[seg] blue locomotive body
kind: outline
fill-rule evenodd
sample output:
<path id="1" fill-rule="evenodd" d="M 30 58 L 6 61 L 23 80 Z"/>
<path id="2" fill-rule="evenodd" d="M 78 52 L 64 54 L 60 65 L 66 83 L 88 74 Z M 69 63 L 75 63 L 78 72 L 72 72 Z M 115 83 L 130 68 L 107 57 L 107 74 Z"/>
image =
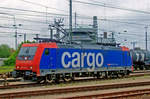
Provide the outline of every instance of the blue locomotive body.
<path id="1" fill-rule="evenodd" d="M 40 63 L 40 73 L 43 77 L 44 76 L 48 74 L 59 73 L 65 73 L 84 72 L 88 72 L 107 71 L 119 71 L 124 70 L 131 71 L 132 69 L 132 61 L 129 51 L 124 51 L 119 49 L 115 50 L 111 50 L 93 49 L 82 49 L 64 48 L 45 48 L 45 49 L 42 55 Z"/>

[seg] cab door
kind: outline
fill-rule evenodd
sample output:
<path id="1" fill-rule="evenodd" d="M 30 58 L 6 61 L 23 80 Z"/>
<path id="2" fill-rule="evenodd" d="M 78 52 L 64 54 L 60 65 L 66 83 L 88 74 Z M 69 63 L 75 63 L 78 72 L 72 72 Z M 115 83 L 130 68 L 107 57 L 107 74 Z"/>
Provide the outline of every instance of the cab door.
<path id="1" fill-rule="evenodd" d="M 130 61 L 131 61 L 130 57 L 130 53 L 127 51 L 123 51 L 123 66 L 128 66 Z"/>
<path id="2" fill-rule="evenodd" d="M 45 48 L 43 52 L 43 53 L 40 64 L 40 69 L 52 69 L 57 67 L 55 67 L 56 59 L 55 58 L 56 54 L 56 50 L 53 48 Z"/>
<path id="3" fill-rule="evenodd" d="M 126 54 L 124 50 L 122 53 L 123 61 L 122 59 L 123 64 L 121 65 L 126 66 L 127 66 L 126 62 L 127 64 L 127 60 L 126 57 L 127 59 Z"/>

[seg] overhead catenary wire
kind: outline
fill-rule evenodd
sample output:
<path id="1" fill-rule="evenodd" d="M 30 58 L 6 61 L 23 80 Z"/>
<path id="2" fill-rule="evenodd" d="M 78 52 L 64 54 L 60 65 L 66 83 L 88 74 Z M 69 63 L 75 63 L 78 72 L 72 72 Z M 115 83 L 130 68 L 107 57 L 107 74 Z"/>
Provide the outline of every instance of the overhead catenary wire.
<path id="1" fill-rule="evenodd" d="M 33 5 L 35 5 L 43 7 L 50 9 L 54 9 L 55 10 L 64 12 L 68 13 L 68 11 L 59 9 L 52 7 L 41 4 L 38 3 L 25 0 L 19 0 Z"/>
<path id="2" fill-rule="evenodd" d="M 12 10 L 19 11 L 27 12 L 36 13 L 45 14 L 46 12 L 37 11 L 33 10 L 21 9 L 16 8 L 4 7 L 0 7 L 0 9 Z M 47 14 L 61 16 L 69 16 L 67 14 L 63 14 L 53 13 L 48 12 Z"/>
<path id="3" fill-rule="evenodd" d="M 14 36 L 13 32 L 14 34 L 14 31 L 6 31 L 8 32 L 4 31 L 0 31 L 0 34 L 13 34 Z M 18 34 L 23 34 L 34 35 L 38 33 L 32 33 L 34 32 L 30 33 L 32 32 L 18 32 Z"/>
<path id="4" fill-rule="evenodd" d="M 42 30 L 38 30 L 26 28 L 21 28 L 17 27 L 17 29 L 25 30 L 36 31 L 40 31 Z M 3 28 L 14 29 L 14 27 L 5 26 L 1 26 L 0 24 L 0 28 Z"/>
<path id="5" fill-rule="evenodd" d="M 37 21 L 29 19 L 25 18 L 27 19 L 21 18 L 16 18 L 17 20 L 30 22 L 31 24 L 31 22 L 36 23 L 45 24 L 46 26 L 45 22 L 41 21 Z M 121 23 L 131 24 L 142 25 L 142 24 L 131 23 L 125 22 L 119 22 Z M 12 19 L 12 18 L 5 16 L 0 16 L 0 18 Z M 119 21 L 111 21 L 113 22 L 117 22 Z M 51 21 L 52 23 L 54 22 L 52 21 Z M 79 25 L 79 24 L 78 23 L 78 25 Z M 81 23 L 81 25 L 82 25 L 82 24 Z"/>
<path id="6" fill-rule="evenodd" d="M 97 6 L 106 7 L 115 9 L 124 10 L 128 11 L 141 13 L 146 14 L 150 14 L 150 12 L 146 11 L 138 10 L 125 8 L 114 6 L 109 5 L 105 3 L 99 2 L 97 0 L 97 3 L 85 2 L 86 1 L 73 0 L 73 2 L 85 4 Z"/>
<path id="7" fill-rule="evenodd" d="M 17 20 L 24 21 L 32 22 L 37 23 L 39 23 L 46 24 L 42 21 L 37 21 L 29 19 L 20 18 L 16 18 Z M 0 16 L 0 18 L 12 19 L 12 18 L 4 16 Z"/>
<path id="8" fill-rule="evenodd" d="M 4 7 L 0 7 L 0 9 L 14 10 L 21 11 L 30 12 L 37 13 L 44 14 L 47 12 L 43 12 L 31 10 L 22 9 L 12 8 Z M 108 19 L 106 20 L 107 19 L 103 19 L 99 18 L 98 20 L 105 21 L 109 21 L 113 22 L 122 23 L 134 25 L 148 25 L 146 24 L 135 23 L 120 21 Z M 68 17 L 68 15 L 66 14 L 50 13 L 49 12 L 46 14 L 59 16 Z M 92 19 L 91 16 L 84 16 L 86 15 L 81 16 L 81 14 L 78 14 L 78 17 L 81 18 L 88 19 Z"/>
<path id="9" fill-rule="evenodd" d="M 16 16 L 24 16 L 37 17 L 41 17 L 41 18 L 45 17 L 45 15 L 32 14 L 24 13 L 15 13 Z M 46 16 L 48 17 L 56 17 L 57 18 L 59 16 L 51 15 Z M 65 17 L 69 17 L 67 16 L 62 16 Z M 1 10 L 1 12 L 2 12 L 2 11 Z"/>
<path id="10" fill-rule="evenodd" d="M 145 26 L 146 24 L 137 23 L 131 22 L 125 22 L 116 20 L 104 19 L 100 19 L 98 20 L 107 21 L 115 22 L 127 24 L 136 25 Z"/>
<path id="11" fill-rule="evenodd" d="M 135 38 L 139 37 L 142 38 L 140 37 L 144 36 L 144 34 L 142 35 L 143 34 L 138 34 L 132 33 L 130 30 L 130 33 L 126 33 L 116 32 L 115 33 L 119 38 L 119 34 L 120 35 L 128 36 L 129 38 L 129 36 L 132 37 L 134 36 Z M 108 31 L 106 32 L 110 32 L 105 29 L 99 29 L 100 31 L 104 32 Z M 137 32 L 135 33 L 139 33 L 141 32 Z M 150 37 L 150 35 L 147 36 Z M 135 37 L 135 36 L 136 36 L 137 37 Z"/>

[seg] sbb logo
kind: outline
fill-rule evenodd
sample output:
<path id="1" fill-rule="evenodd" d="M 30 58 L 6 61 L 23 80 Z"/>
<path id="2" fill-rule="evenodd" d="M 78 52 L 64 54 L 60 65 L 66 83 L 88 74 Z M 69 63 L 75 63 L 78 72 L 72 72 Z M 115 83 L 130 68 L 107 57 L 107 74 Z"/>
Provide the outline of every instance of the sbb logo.
<path id="1" fill-rule="evenodd" d="M 64 52 L 62 55 L 61 59 L 62 65 L 64 68 L 68 68 L 72 66 L 72 68 L 82 67 L 82 69 L 85 65 L 89 66 L 87 67 L 88 71 L 93 71 L 97 65 L 98 68 L 99 67 L 101 67 L 103 65 L 104 61 L 103 55 L 100 53 L 94 53 L 88 52 L 90 53 L 84 52 L 86 53 L 80 52 L 82 53 L 77 52 L 73 52 L 72 54 L 68 52 Z"/>

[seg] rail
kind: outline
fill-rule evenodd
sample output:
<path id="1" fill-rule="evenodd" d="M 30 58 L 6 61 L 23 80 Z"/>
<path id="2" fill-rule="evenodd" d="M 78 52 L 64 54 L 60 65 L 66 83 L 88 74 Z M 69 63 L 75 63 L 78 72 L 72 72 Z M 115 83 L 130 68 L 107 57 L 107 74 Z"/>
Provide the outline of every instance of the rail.
<path id="1" fill-rule="evenodd" d="M 73 87 L 62 88 L 52 89 L 47 89 L 31 91 L 24 91 L 9 93 L 0 94 L 0 99 L 7 98 L 5 99 L 10 98 L 25 97 L 43 95 L 52 95 L 57 94 L 68 93 L 83 92 L 87 91 L 91 90 L 89 91 L 100 90 L 112 89 L 121 88 L 132 87 L 143 86 L 150 85 L 150 81 L 146 81 L 148 82 L 143 82 L 127 83 L 118 84 L 100 85 L 89 86 Z M 79 98 L 82 97 L 80 98 L 85 99 L 87 97 L 95 97 L 99 96 L 98 97 L 102 95 L 100 94 L 96 95 L 86 96 L 74 97 L 70 97 L 65 99 L 75 98 Z M 111 99 L 112 97 L 111 95 L 111 98 L 105 97 L 107 99 Z M 111 94 L 117 95 L 117 93 L 113 93 Z M 149 92 L 150 94 L 150 89 L 147 89 Z M 120 93 L 122 92 L 117 92 L 122 94 L 124 92 Z"/>

